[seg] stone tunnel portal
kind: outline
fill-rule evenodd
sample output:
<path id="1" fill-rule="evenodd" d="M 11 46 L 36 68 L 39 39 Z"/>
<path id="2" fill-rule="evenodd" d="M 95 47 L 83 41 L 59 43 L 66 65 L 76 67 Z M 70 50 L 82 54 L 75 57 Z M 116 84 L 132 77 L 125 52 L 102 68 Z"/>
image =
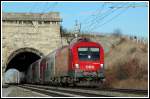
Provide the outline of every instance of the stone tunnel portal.
<path id="1" fill-rule="evenodd" d="M 31 48 L 24 48 L 20 49 L 12 53 L 8 59 L 8 63 L 7 61 L 6 66 L 7 67 L 5 71 L 5 72 L 9 69 L 14 68 L 20 71 L 21 72 L 27 73 L 26 72 L 27 70 L 31 63 L 32 63 L 39 59 L 43 56 L 43 54 L 36 50 Z"/>

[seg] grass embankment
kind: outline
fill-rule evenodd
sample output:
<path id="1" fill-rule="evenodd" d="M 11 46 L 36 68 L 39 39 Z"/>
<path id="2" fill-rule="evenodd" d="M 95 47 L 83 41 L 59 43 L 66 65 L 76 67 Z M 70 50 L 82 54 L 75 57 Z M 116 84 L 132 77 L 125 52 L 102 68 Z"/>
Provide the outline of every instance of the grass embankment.
<path id="1" fill-rule="evenodd" d="M 130 40 L 123 38 L 121 38 L 119 42 L 113 45 L 112 46 L 109 52 L 105 54 L 105 64 L 107 67 L 105 71 L 106 78 L 106 82 L 104 83 L 104 87 L 119 88 L 124 88 L 141 89 L 147 89 L 148 87 L 148 50 L 148 46 L 143 44 L 139 44 Z"/>

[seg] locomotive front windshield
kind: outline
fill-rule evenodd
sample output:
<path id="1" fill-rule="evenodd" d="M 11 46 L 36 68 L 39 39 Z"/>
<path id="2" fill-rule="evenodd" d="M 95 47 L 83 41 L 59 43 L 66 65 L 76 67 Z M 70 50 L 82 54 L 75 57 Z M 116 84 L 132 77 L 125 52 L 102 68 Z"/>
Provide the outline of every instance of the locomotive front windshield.
<path id="1" fill-rule="evenodd" d="M 99 50 L 99 48 L 89 47 L 81 47 L 83 48 L 78 48 L 78 54 L 79 60 L 89 60 L 93 61 L 98 60 L 100 59 Z"/>

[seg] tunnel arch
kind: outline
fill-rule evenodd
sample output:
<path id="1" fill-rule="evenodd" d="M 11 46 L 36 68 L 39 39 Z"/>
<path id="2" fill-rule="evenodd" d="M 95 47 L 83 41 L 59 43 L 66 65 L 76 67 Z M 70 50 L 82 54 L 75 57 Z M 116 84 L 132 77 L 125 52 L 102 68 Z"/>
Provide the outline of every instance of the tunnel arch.
<path id="1" fill-rule="evenodd" d="M 22 72 L 25 72 L 28 68 L 30 64 L 44 56 L 45 55 L 36 49 L 32 48 L 25 47 L 27 48 L 21 48 L 11 53 L 6 62 L 6 66 L 5 73 L 8 69 L 13 68 L 14 68 Z"/>

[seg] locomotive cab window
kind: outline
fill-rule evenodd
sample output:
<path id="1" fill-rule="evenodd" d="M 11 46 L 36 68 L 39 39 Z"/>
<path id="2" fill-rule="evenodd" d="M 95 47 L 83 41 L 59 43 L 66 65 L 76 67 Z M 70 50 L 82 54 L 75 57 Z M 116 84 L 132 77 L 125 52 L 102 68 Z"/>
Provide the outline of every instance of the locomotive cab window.
<path id="1" fill-rule="evenodd" d="M 100 59 L 99 51 L 100 53 L 99 48 L 89 47 L 80 47 L 82 48 L 78 48 L 78 54 L 79 60 L 88 60 L 95 61 Z"/>

